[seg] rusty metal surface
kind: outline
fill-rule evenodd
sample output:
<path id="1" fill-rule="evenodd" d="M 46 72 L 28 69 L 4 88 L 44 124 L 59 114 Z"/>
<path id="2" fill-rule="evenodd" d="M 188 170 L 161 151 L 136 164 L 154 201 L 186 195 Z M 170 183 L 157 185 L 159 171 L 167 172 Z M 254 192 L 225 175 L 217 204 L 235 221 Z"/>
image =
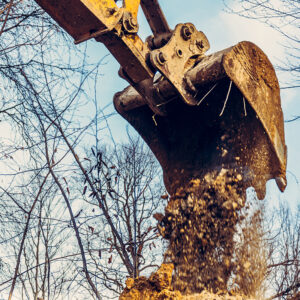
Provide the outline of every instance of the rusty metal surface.
<path id="1" fill-rule="evenodd" d="M 188 90 L 184 78 L 184 73 L 195 65 L 195 60 L 204 55 L 204 53 L 210 48 L 209 43 L 205 35 L 201 32 L 196 30 L 195 26 L 189 22 L 185 24 L 178 24 L 174 30 L 168 43 L 160 49 L 156 49 L 151 52 L 150 57 L 152 64 L 172 83 L 179 93 L 184 101 L 185 102 L 190 105 L 195 105 L 195 100 L 192 94 Z"/>
<path id="2" fill-rule="evenodd" d="M 106 29 L 106 26 L 91 12 L 87 8 L 80 0 L 35 0 L 56 22 L 72 36 L 75 40 L 79 39 L 83 36 L 97 31 Z"/>
<path id="3" fill-rule="evenodd" d="M 93 14 L 95 16 L 105 25 L 106 29 L 112 30 L 116 25 L 119 21 L 122 16 L 122 9 L 119 9 L 114 0 L 80 0 Z"/>
<path id="4" fill-rule="evenodd" d="M 283 114 L 281 109 L 281 105 L 279 85 L 274 69 L 267 57 L 257 46 L 249 42 L 241 42 L 226 55 L 223 60 L 223 65 L 227 75 L 236 85 L 253 108 L 262 124 L 272 144 L 277 157 L 279 161 L 279 167 L 283 168 L 278 172 L 285 174 L 286 156 L 286 147 L 284 141 L 284 137 Z M 250 58 L 245 61 L 244 57 Z"/>
<path id="5" fill-rule="evenodd" d="M 161 164 L 164 172 L 164 179 L 166 187 L 171 194 L 175 192 L 178 187 L 188 184 L 192 178 L 200 178 L 209 171 L 224 168 L 236 168 L 242 171 L 245 187 L 254 186 L 260 199 L 264 198 L 266 181 L 275 178 L 281 191 L 285 189 L 286 148 L 284 138 L 283 121 L 277 79 L 273 69 L 260 49 L 251 43 L 244 42 L 237 45 L 206 57 L 192 70 L 186 74 L 197 89 L 196 102 L 200 105 L 190 106 L 183 103 L 179 96 L 175 97 L 174 89 L 164 81 L 160 81 L 156 86 L 166 98 L 167 117 L 156 116 L 154 121 L 152 112 L 141 97 L 130 88 L 116 95 L 114 99 L 115 107 L 122 116 L 131 123 L 149 145 Z M 236 68 L 237 75 L 243 73 L 244 65 L 250 64 L 254 57 L 246 53 L 243 57 L 235 58 L 232 54 L 247 47 L 259 57 L 261 65 L 252 64 L 252 73 L 260 74 L 260 79 L 270 84 L 266 87 L 249 81 L 257 80 L 252 75 L 251 79 L 245 75 L 245 80 L 230 77 L 230 66 L 227 59 L 231 58 L 233 63 L 238 66 L 238 62 L 243 64 Z M 268 80 L 260 71 L 262 64 L 268 74 Z M 273 139 L 269 132 L 277 132 L 280 139 Z M 283 150 L 283 156 L 278 155 L 277 147 Z M 230 92 L 229 90 L 231 79 L 233 82 Z M 269 109 L 272 116 L 266 114 Z M 264 106 L 261 112 L 256 111 Z M 240 81 L 245 85 L 241 87 Z M 271 118 L 273 123 L 268 123 Z"/>
<path id="6" fill-rule="evenodd" d="M 102 35 L 95 40 L 102 42 L 108 49 L 117 60 L 133 82 L 138 82 L 145 79 L 152 78 L 154 74 L 152 70 L 149 67 L 146 62 L 146 54 L 148 53 L 148 49 L 137 35 L 123 36 L 125 35 L 120 36 L 117 34 L 111 32 Z"/>
<path id="7" fill-rule="evenodd" d="M 194 97 L 187 90 L 183 75 L 209 47 L 208 40 L 202 32 L 197 31 L 193 24 L 189 23 L 183 24 L 178 24 L 170 37 L 170 31 L 159 6 L 157 1 L 151 2 L 143 1 L 143 7 L 148 17 L 152 29 L 156 28 L 157 39 L 154 44 L 168 42 L 159 49 L 150 50 L 148 43 L 144 43 L 137 34 L 138 26 L 136 19 L 139 1 L 129 0 L 123 0 L 123 7 L 119 8 L 113 0 L 83 0 L 77 1 L 64 0 L 60 1 L 54 0 L 38 0 L 39 4 L 68 32 L 74 37 L 77 43 L 81 42 L 93 37 L 98 41 L 103 43 L 114 56 L 121 65 L 123 77 L 138 90 L 141 95 L 145 98 L 149 106 L 155 114 L 162 115 L 166 114 L 162 103 L 165 99 L 158 99 L 159 95 L 153 88 L 153 81 L 155 70 L 161 71 L 175 87 L 186 103 L 194 104 Z M 89 24 L 88 18 L 92 16 L 93 24 Z"/>
<path id="8" fill-rule="evenodd" d="M 137 17 L 137 15 L 140 3 L 140 0 L 123 0 L 123 6 L 126 10 L 126 11 L 130 12 L 132 16 L 136 19 Z"/>
<path id="9" fill-rule="evenodd" d="M 124 11 L 124 8 L 118 8 L 113 0 L 36 0 L 48 14 L 78 42 L 84 41 L 92 37 L 103 43 L 119 62 L 133 82 L 138 82 L 153 77 L 153 70 L 147 65 L 146 56 L 149 50 L 146 44 L 134 33 L 137 31 L 134 19 L 131 18 L 131 11 L 135 16 L 137 12 L 137 5 L 140 1 L 124 1 L 130 11 Z M 127 25 L 127 31 L 132 31 L 132 33 L 124 32 Z"/>
<path id="10" fill-rule="evenodd" d="M 168 24 L 166 19 L 161 9 L 157 0 L 150 0 L 152 1 L 146 0 L 141 0 L 141 6 L 143 10 L 145 16 L 147 20 L 154 35 L 155 36 L 166 33 L 171 33 L 171 31 Z"/>

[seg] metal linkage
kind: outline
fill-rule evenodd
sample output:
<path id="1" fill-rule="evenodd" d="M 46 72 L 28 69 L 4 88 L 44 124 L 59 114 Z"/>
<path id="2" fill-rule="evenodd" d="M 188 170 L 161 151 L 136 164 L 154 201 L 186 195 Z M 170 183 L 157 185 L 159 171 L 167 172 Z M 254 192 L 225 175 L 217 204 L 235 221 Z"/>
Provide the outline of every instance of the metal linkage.
<path id="1" fill-rule="evenodd" d="M 205 35 L 201 32 L 196 30 L 195 26 L 189 22 L 185 24 L 178 24 L 173 32 L 169 42 L 164 46 L 162 48 L 153 50 L 150 55 L 150 60 L 154 67 L 158 70 L 170 81 L 184 101 L 186 103 L 190 105 L 196 105 L 197 102 L 192 94 L 188 90 L 188 86 L 184 79 L 185 73 L 194 66 L 199 59 L 199 57 L 203 57 L 205 52 L 210 48 L 209 43 Z"/>
<path id="2" fill-rule="evenodd" d="M 35 0 L 75 39 L 75 43 L 80 43 L 89 39 L 94 38 L 105 45 L 121 65 L 122 70 L 121 74 L 145 99 L 154 114 L 161 115 L 167 115 L 163 105 L 165 99 L 158 97 L 154 87 L 154 76 L 157 71 L 164 75 L 175 88 L 186 104 L 195 105 L 193 97 L 188 91 L 188 87 L 183 80 L 185 72 L 194 65 L 195 61 L 209 48 L 209 44 L 204 34 L 196 30 L 193 24 L 180 24 L 176 26 L 175 30 L 171 31 L 157 0 L 123 0 L 123 6 L 119 8 L 113 0 Z M 138 35 L 137 14 L 140 3 L 154 35 L 143 42 Z"/>

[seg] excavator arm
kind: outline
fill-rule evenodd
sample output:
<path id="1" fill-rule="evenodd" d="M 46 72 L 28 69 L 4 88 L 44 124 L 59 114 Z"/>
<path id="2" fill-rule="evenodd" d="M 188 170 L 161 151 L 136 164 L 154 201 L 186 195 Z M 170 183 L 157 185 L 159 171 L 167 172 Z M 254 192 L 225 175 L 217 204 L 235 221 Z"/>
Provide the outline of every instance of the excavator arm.
<path id="1" fill-rule="evenodd" d="M 274 69 L 265 54 L 255 45 L 249 42 L 242 42 L 237 45 L 210 55 L 205 55 L 210 45 L 203 32 L 197 30 L 192 23 L 178 24 L 174 30 L 170 29 L 157 0 L 123 0 L 121 8 L 112 0 L 35 0 L 39 5 L 65 30 L 73 37 L 77 44 L 93 38 L 104 44 L 121 65 L 119 75 L 128 81 L 131 86 L 114 96 L 114 104 L 117 110 L 140 134 L 148 144 L 162 165 L 166 187 L 170 193 L 212 170 L 233 167 L 242 170 L 246 188 L 251 185 L 256 188 L 259 198 L 264 198 L 266 181 L 274 177 L 281 191 L 286 187 L 286 148 L 284 136 L 283 117 L 280 101 L 279 85 Z M 154 34 L 143 41 L 138 35 L 137 14 L 140 5 Z"/>
<path id="2" fill-rule="evenodd" d="M 159 106 L 157 98 L 152 95 L 151 86 L 153 82 L 154 74 L 158 71 L 165 75 L 179 92 L 185 102 L 193 105 L 194 99 L 185 89 L 183 79 L 185 71 L 193 65 L 198 58 L 203 56 L 209 48 L 208 40 L 202 32 L 198 32 L 193 24 L 180 24 L 176 26 L 175 30 L 171 31 L 157 1 L 138 0 L 123 0 L 123 6 L 119 8 L 113 0 L 65 0 L 61 1 L 55 0 L 36 0 L 73 38 L 77 44 L 93 38 L 104 44 L 121 65 L 121 76 L 134 86 L 145 99 L 155 114 L 165 115 L 163 106 Z M 154 35 L 143 42 L 138 35 L 137 13 L 140 3 Z"/>

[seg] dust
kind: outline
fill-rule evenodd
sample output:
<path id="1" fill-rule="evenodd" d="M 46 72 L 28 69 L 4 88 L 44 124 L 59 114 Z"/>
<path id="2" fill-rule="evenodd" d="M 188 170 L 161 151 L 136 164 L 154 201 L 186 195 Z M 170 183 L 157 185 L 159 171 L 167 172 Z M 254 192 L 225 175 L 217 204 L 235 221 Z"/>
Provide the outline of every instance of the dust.
<path id="1" fill-rule="evenodd" d="M 169 246 L 165 254 L 165 262 L 174 264 L 174 272 L 172 284 L 174 289 L 179 291 L 184 295 L 189 295 L 195 293 L 201 293 L 204 289 L 217 293 L 221 291 L 227 291 L 228 282 L 232 273 L 235 268 L 234 259 L 234 237 L 236 230 L 236 226 L 241 220 L 244 217 L 239 213 L 245 204 L 245 191 L 242 174 L 238 170 L 222 169 L 219 171 L 214 171 L 207 174 L 203 179 L 192 180 L 189 186 L 177 190 L 176 194 L 172 196 L 165 210 L 165 214 L 159 224 L 159 229 L 163 237 L 169 241 Z"/>

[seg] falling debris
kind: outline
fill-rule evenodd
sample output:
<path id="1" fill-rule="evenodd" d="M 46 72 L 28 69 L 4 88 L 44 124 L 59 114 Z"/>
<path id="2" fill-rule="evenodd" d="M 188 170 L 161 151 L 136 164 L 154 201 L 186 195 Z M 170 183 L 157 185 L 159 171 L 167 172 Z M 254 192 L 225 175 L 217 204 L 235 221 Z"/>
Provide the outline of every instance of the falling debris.
<path id="1" fill-rule="evenodd" d="M 227 293 L 221 293 L 215 294 L 204 290 L 200 293 L 196 293 L 191 295 L 182 295 L 180 291 L 174 291 L 171 284 L 172 279 L 173 265 L 171 264 L 162 264 L 158 271 L 152 274 L 149 279 L 143 276 L 136 279 L 128 278 L 126 282 L 126 288 L 122 293 L 119 299 L 122 300 L 254 300 L 241 295 L 235 295 Z"/>
<path id="2" fill-rule="evenodd" d="M 238 295 L 233 292 L 228 293 L 229 282 L 234 271 L 238 269 L 237 262 L 234 258 L 235 243 L 234 238 L 238 224 L 243 220 L 244 216 L 241 212 L 245 205 L 245 194 L 243 176 L 241 170 L 237 169 L 224 169 L 207 173 L 202 180 L 198 179 L 192 180 L 189 186 L 178 190 L 170 199 L 163 215 L 158 213 L 155 217 L 159 222 L 158 227 L 162 236 L 170 242 L 165 254 L 164 263 L 157 272 L 152 274 L 149 278 L 141 277 L 135 280 L 131 278 L 127 280 L 125 289 L 120 298 L 121 300 L 128 299 L 201 299 L 213 299 L 217 300 L 234 299 L 249 299 L 244 296 Z M 250 270 L 251 264 L 245 260 L 243 268 Z"/>
<path id="3" fill-rule="evenodd" d="M 171 198 L 165 210 L 165 216 L 159 224 L 159 228 L 163 237 L 169 240 L 169 246 L 165 256 L 165 261 L 174 264 L 175 272 L 173 278 L 173 286 L 183 294 L 199 293 L 206 289 L 216 292 L 220 291 L 227 291 L 227 283 L 234 267 L 233 262 L 234 236 L 236 229 L 236 225 L 239 221 L 241 216 L 238 212 L 245 206 L 245 198 L 243 186 L 242 176 L 238 171 L 223 169 L 222 170 L 208 173 L 202 181 L 198 179 L 191 182 L 190 187 L 180 190 Z"/>

